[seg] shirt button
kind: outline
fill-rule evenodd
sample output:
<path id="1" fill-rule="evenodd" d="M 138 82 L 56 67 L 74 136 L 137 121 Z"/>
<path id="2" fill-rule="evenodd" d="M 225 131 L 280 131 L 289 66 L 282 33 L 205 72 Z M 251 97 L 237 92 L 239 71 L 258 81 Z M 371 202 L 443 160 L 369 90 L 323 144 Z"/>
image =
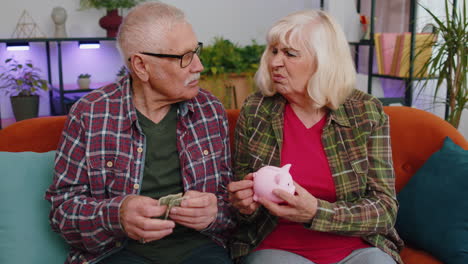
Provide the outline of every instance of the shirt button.
<path id="1" fill-rule="evenodd" d="M 138 184 L 134 184 L 133 187 L 136 191 L 137 190 L 140 188 L 140 185 Z"/>
<path id="2" fill-rule="evenodd" d="M 109 161 L 106 163 L 107 167 L 111 168 L 113 166 L 113 162 L 111 161 Z"/>
<path id="3" fill-rule="evenodd" d="M 203 153 L 204 155 L 208 155 L 209 153 L 209 151 L 208 150 L 204 150 Z"/>
<path id="4" fill-rule="evenodd" d="M 116 242 L 115 246 L 116 244 L 116 247 L 121 247 L 122 243 L 121 245 L 121 242 L 117 241 L 119 242 Z"/>
<path id="5" fill-rule="evenodd" d="M 143 148 L 142 147 L 138 147 L 137 150 L 138 153 L 142 153 L 143 152 Z"/>

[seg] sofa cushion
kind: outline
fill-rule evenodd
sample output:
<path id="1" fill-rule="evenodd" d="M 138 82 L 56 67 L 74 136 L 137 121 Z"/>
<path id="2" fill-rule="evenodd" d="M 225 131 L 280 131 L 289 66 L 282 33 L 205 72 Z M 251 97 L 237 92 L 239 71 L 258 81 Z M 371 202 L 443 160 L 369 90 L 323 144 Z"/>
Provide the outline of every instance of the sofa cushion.
<path id="1" fill-rule="evenodd" d="M 445 263 L 458 264 L 468 264 L 468 198 L 466 190 L 468 190 L 468 150 L 464 150 L 447 137 L 441 149 L 432 155 L 410 180 L 397 196 L 400 206 L 397 219 L 396 227 L 403 240 L 410 245 L 427 251 Z"/>
<path id="2" fill-rule="evenodd" d="M 45 152 L 46 153 L 24 152 L 0 152 L 0 173 L 2 182 L 0 188 L 0 263 L 64 263 L 69 248 L 62 238 L 51 230 L 48 220 L 50 205 L 44 198 L 45 191 L 52 181 L 55 151 Z"/>

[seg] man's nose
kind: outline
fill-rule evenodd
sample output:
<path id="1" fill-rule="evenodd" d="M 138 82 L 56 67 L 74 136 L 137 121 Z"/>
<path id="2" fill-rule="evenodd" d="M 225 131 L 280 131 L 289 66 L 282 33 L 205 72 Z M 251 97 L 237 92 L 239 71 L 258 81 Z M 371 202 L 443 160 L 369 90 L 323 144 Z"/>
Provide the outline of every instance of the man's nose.
<path id="1" fill-rule="evenodd" d="M 190 66 L 191 66 L 191 71 L 194 72 L 202 72 L 204 68 L 198 55 L 196 54 L 194 54 L 193 60 Z"/>

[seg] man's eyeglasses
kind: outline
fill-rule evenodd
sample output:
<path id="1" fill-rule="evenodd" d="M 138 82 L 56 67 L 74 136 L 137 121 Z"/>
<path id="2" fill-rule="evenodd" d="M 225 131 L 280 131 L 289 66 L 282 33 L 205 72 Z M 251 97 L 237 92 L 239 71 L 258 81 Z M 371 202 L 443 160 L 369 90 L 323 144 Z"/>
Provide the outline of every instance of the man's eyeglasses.
<path id="1" fill-rule="evenodd" d="M 193 59 L 195 53 L 198 56 L 200 56 L 203 45 L 203 43 L 198 41 L 198 45 L 196 49 L 192 51 L 190 51 L 181 55 L 165 54 L 161 54 L 146 52 L 138 52 L 141 54 L 157 57 L 164 58 L 173 58 L 180 59 L 180 68 L 184 68 L 190 65 Z M 129 60 L 130 62 L 130 57 Z"/>

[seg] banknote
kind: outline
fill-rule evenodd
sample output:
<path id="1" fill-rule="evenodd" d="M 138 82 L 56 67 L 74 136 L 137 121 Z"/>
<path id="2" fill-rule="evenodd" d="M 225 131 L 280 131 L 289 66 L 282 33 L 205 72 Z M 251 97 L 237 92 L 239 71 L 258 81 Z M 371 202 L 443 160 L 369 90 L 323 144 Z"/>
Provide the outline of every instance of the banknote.
<path id="1" fill-rule="evenodd" d="M 176 194 L 172 194 L 159 198 L 159 205 L 169 205 L 173 200 L 182 198 L 183 194 L 184 193 L 178 193 Z M 180 206 L 180 203 L 179 204 Z"/>
<path id="2" fill-rule="evenodd" d="M 162 205 L 167 205 L 167 207 L 165 213 L 164 219 L 167 219 L 169 215 L 171 209 L 174 207 L 180 206 L 181 202 L 184 200 L 183 193 L 179 193 L 177 194 L 173 194 L 161 197 L 159 200 L 159 204 Z"/>

